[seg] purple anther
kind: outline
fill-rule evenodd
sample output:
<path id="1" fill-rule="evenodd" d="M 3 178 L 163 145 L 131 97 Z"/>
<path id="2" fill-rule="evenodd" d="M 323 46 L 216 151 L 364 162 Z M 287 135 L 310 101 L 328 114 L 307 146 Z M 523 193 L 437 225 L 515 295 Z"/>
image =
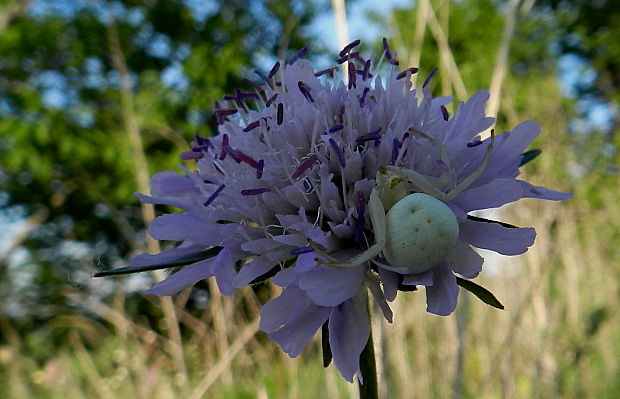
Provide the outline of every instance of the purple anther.
<path id="1" fill-rule="evenodd" d="M 354 240 L 358 246 L 365 248 L 366 244 L 364 240 L 363 232 L 365 224 L 365 209 L 366 205 L 364 193 L 359 190 L 356 194 L 357 198 L 357 213 L 358 217 L 356 226 L 355 231 L 355 235 Z"/>
<path id="2" fill-rule="evenodd" d="M 314 154 L 312 154 L 312 155 L 300 163 L 293 173 L 291 177 L 295 179 L 299 178 L 304 172 L 313 166 L 316 161 L 317 163 L 318 157 Z"/>
<path id="3" fill-rule="evenodd" d="M 400 149 L 402 145 L 402 144 L 398 139 L 394 138 L 393 141 L 392 151 L 390 164 L 393 165 L 395 164 L 396 160 L 398 157 Z"/>
<path id="4" fill-rule="evenodd" d="M 389 64 L 398 66 L 399 64 L 398 59 L 394 58 L 390 51 L 389 45 L 387 39 L 384 37 L 382 40 L 385 56 L 388 61 Z"/>
<path id="5" fill-rule="evenodd" d="M 388 63 L 395 66 L 399 66 L 399 61 L 397 59 L 393 58 L 392 58 L 388 60 Z"/>
<path id="6" fill-rule="evenodd" d="M 196 143 L 200 146 L 206 146 L 210 147 L 211 145 L 211 143 L 209 139 L 196 134 L 194 137 Z"/>
<path id="7" fill-rule="evenodd" d="M 263 159 L 260 159 L 257 164 L 256 170 L 257 170 L 256 174 L 256 178 L 258 179 L 262 178 L 264 167 L 265 164 Z"/>
<path id="8" fill-rule="evenodd" d="M 188 151 L 180 153 L 180 158 L 183 160 L 193 160 L 200 159 L 204 157 L 204 153 L 202 152 L 196 152 L 192 150 L 193 151 Z"/>
<path id="9" fill-rule="evenodd" d="M 284 108 L 282 103 L 279 103 L 277 107 L 277 124 L 280 125 L 283 123 L 283 108 Z"/>
<path id="10" fill-rule="evenodd" d="M 193 153 L 194 152 L 199 152 L 197 153 L 203 152 L 207 152 L 210 146 L 212 145 L 203 145 L 201 146 L 197 146 L 192 148 Z"/>
<path id="11" fill-rule="evenodd" d="M 305 246 L 307 247 L 301 247 L 290 251 L 290 254 L 293 255 L 299 255 L 315 251 L 313 250 L 315 249 L 310 246 Z"/>
<path id="12" fill-rule="evenodd" d="M 307 47 L 305 46 L 301 49 L 296 53 L 295 53 L 289 61 L 288 64 L 289 66 L 294 64 L 297 60 L 305 54 L 307 50 Z"/>
<path id="13" fill-rule="evenodd" d="M 257 161 L 253 158 L 242 151 L 240 150 L 235 150 L 235 155 L 240 161 L 245 163 L 249 165 L 254 168 L 258 168 L 258 161 Z"/>
<path id="14" fill-rule="evenodd" d="M 440 108 L 444 121 L 448 121 L 450 116 L 450 115 L 446 107 L 442 105 L 441 104 Z"/>
<path id="15" fill-rule="evenodd" d="M 222 143 L 222 148 L 219 156 L 219 160 L 224 160 L 226 157 L 227 153 L 225 150 L 225 148 L 229 146 L 229 138 L 227 134 L 223 134 Z"/>
<path id="16" fill-rule="evenodd" d="M 265 107 L 267 108 L 270 107 L 277 97 L 278 95 L 278 93 L 277 93 L 270 97 L 266 103 Z"/>
<path id="17" fill-rule="evenodd" d="M 244 79 L 243 82 L 249 86 L 250 86 L 259 92 L 264 92 L 264 89 L 259 85 L 253 82 L 248 79 Z"/>
<path id="18" fill-rule="evenodd" d="M 336 154 L 339 160 L 340 166 L 343 168 L 347 167 L 346 166 L 346 160 L 344 156 L 344 155 L 334 139 L 330 137 L 329 142 L 332 148 Z"/>
<path id="19" fill-rule="evenodd" d="M 314 100 L 311 94 L 310 95 L 310 90 L 311 90 L 306 84 L 301 81 L 298 82 L 298 87 L 300 91 L 309 102 L 314 102 Z"/>
<path id="20" fill-rule="evenodd" d="M 273 78 L 280 68 L 280 63 L 281 62 L 277 61 L 270 71 L 268 75 L 268 76 L 270 79 Z"/>
<path id="21" fill-rule="evenodd" d="M 358 39 L 354 41 L 345 46 L 339 53 L 340 58 L 341 57 L 349 53 L 351 49 L 352 49 L 360 44 L 361 41 Z"/>
<path id="22" fill-rule="evenodd" d="M 351 62 L 349 62 L 348 65 L 348 89 L 351 90 L 351 88 L 356 88 L 356 69 L 355 65 Z"/>
<path id="23" fill-rule="evenodd" d="M 339 64 L 343 64 L 343 63 L 351 60 L 352 59 L 360 59 L 359 54 L 359 52 L 352 52 L 352 53 L 342 56 L 335 61 Z M 362 60 L 362 63 L 364 63 L 364 60 Z"/>
<path id="24" fill-rule="evenodd" d="M 221 98 L 225 101 L 235 101 L 237 100 L 237 96 L 235 95 L 225 95 Z"/>
<path id="25" fill-rule="evenodd" d="M 364 107 L 365 101 L 367 95 L 370 90 L 368 87 L 365 87 L 363 91 L 362 95 L 359 100 L 360 106 L 360 107 Z"/>
<path id="26" fill-rule="evenodd" d="M 269 86 L 271 86 L 271 79 L 263 73 L 261 71 L 255 70 L 254 73 L 261 78 L 262 81 Z"/>
<path id="27" fill-rule="evenodd" d="M 407 76 L 407 74 L 411 73 L 411 75 L 412 75 L 418 72 L 419 69 L 415 67 L 411 67 L 397 74 L 396 79 L 399 80 Z"/>
<path id="28" fill-rule="evenodd" d="M 227 146 L 223 146 L 223 151 L 224 151 L 233 158 L 233 160 L 237 163 L 241 163 L 241 159 L 237 156 L 236 150 L 235 150 L 229 145 L 225 145 Z"/>
<path id="29" fill-rule="evenodd" d="M 435 67 L 431 72 L 427 78 L 425 80 L 422 87 L 425 88 L 430 82 L 433 76 L 437 73 L 438 69 L 438 68 Z"/>
<path id="30" fill-rule="evenodd" d="M 209 206 L 222 191 L 225 187 L 225 185 L 223 184 L 219 186 L 214 193 L 209 196 L 208 199 L 202 204 L 206 207 Z"/>
<path id="31" fill-rule="evenodd" d="M 340 124 L 344 124 L 344 120 L 345 106 L 346 105 L 342 104 L 341 108 L 340 108 L 338 116 L 338 120 Z"/>
<path id="32" fill-rule="evenodd" d="M 241 191 L 241 194 L 245 196 L 248 196 L 259 195 L 263 193 L 271 191 L 270 190 L 270 189 L 266 187 L 260 187 L 262 188 L 246 189 Z"/>
<path id="33" fill-rule="evenodd" d="M 329 134 L 330 133 L 334 133 L 344 129 L 344 125 L 341 124 L 337 124 L 328 129 Z"/>
<path id="34" fill-rule="evenodd" d="M 327 68 L 322 70 L 315 73 L 315 77 L 319 77 L 323 75 L 328 74 L 332 79 L 334 76 L 334 71 L 338 69 L 335 67 L 330 67 L 332 68 Z"/>
<path id="35" fill-rule="evenodd" d="M 468 147 L 472 148 L 482 144 L 483 143 L 480 138 L 481 137 L 475 137 L 473 141 L 469 143 L 467 143 L 467 147 Z"/>
<path id="36" fill-rule="evenodd" d="M 238 101 L 239 100 L 243 100 L 247 99 L 260 100 L 260 95 L 259 97 L 257 93 L 243 91 L 239 89 L 235 90 Z"/>
<path id="37" fill-rule="evenodd" d="M 371 60 L 367 60 L 364 65 L 364 68 L 362 72 L 362 79 L 365 80 L 369 77 L 372 77 L 369 73 L 371 65 Z"/>
<path id="38" fill-rule="evenodd" d="M 216 109 L 214 112 L 217 117 L 225 117 L 233 115 L 237 113 L 239 111 L 236 109 L 232 109 L 228 108 L 230 109 Z"/>
<path id="39" fill-rule="evenodd" d="M 255 120 L 257 121 L 252 122 L 246 126 L 243 130 L 246 133 L 259 127 L 260 125 L 260 120 Z"/>

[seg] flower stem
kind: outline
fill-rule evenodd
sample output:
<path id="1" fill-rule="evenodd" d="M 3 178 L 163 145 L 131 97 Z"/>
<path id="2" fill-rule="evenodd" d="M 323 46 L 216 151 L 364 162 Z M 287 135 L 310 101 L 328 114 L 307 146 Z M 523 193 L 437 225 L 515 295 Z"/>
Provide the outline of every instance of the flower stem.
<path id="1" fill-rule="evenodd" d="M 378 387 L 376 366 L 372 332 L 372 328 L 371 328 L 367 343 L 360 357 L 360 364 L 361 374 L 363 378 L 363 385 L 358 380 L 358 384 L 360 395 L 360 399 L 378 399 Z"/>

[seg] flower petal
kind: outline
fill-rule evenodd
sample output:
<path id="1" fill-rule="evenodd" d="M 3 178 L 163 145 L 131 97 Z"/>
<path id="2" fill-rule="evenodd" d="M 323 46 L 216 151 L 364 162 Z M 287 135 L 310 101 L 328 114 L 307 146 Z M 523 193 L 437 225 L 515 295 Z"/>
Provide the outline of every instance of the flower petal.
<path id="1" fill-rule="evenodd" d="M 516 255 L 524 253 L 534 242 L 536 234 L 534 228 L 516 228 L 504 227 L 500 223 L 490 222 L 480 222 L 467 219 L 459 224 L 461 238 L 475 247 L 494 251 L 504 255 Z"/>
<path id="2" fill-rule="evenodd" d="M 556 201 L 562 200 L 566 200 L 573 197 L 574 193 L 564 193 L 548 189 L 543 187 L 537 186 L 532 185 L 524 181 L 518 180 L 517 181 L 522 187 L 524 195 L 522 196 L 525 198 L 533 198 Z"/>
<path id="3" fill-rule="evenodd" d="M 364 277 L 365 267 L 361 266 L 352 268 L 340 268 L 324 266 L 318 266 L 309 271 L 302 273 L 299 283 L 299 287 L 304 290 L 309 297 L 318 305 L 325 306 L 336 306 L 356 295 Z"/>
<path id="4" fill-rule="evenodd" d="M 427 307 L 427 312 L 442 316 L 446 316 L 452 313 L 456 307 L 459 290 L 456 282 L 456 278 L 452 272 L 447 266 L 442 264 L 432 269 L 433 271 L 433 284 L 426 287 Z"/>
<path id="5" fill-rule="evenodd" d="M 474 278 L 481 272 L 484 259 L 472 249 L 466 242 L 459 240 L 451 254 L 446 259 L 446 261 L 449 265 L 452 271 L 456 272 L 467 278 Z"/>
<path id="6" fill-rule="evenodd" d="M 352 382 L 355 373 L 359 371 L 359 358 L 368 340 L 370 332 L 370 324 L 366 302 L 366 295 L 360 294 L 332 309 L 329 319 L 329 340 L 334 362 L 336 366 L 347 381 Z"/>
<path id="7" fill-rule="evenodd" d="M 508 203 L 514 202 L 523 197 L 523 191 L 522 187 L 515 179 L 509 178 L 498 178 L 484 185 L 466 190 L 457 197 L 453 202 L 466 212 L 483 209 L 496 208 L 500 207 Z"/>
<path id="8" fill-rule="evenodd" d="M 152 288 L 145 292 L 145 294 L 154 294 L 160 296 L 168 296 L 176 294 L 186 287 L 193 285 L 199 281 L 212 277 L 214 274 L 213 267 L 216 261 L 215 258 L 210 258 L 196 263 L 170 275 L 164 280 L 155 284 Z"/>

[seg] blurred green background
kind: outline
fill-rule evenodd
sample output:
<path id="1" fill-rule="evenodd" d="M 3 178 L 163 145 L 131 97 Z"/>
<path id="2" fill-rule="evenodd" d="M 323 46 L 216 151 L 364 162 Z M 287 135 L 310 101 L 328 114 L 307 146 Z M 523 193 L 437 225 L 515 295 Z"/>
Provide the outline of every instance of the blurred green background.
<path id="1" fill-rule="evenodd" d="M 331 65 L 340 46 L 335 27 L 344 25 L 331 8 L 341 1 L 229 0 L 1 0 L 0 5 L 0 351 L 0 398 L 281 398 L 356 397 L 356 387 L 343 381 L 333 366 L 323 371 L 316 340 L 298 359 L 290 360 L 257 329 L 257 310 L 279 290 L 269 285 L 245 289 L 233 297 L 220 297 L 212 282 L 203 282 L 169 300 L 141 295 L 157 276 L 141 275 L 116 279 L 92 279 L 93 271 L 126 265 L 130 257 L 157 246 L 145 236 L 145 222 L 154 216 L 151 209 L 142 208 L 132 193 L 144 190 L 148 176 L 162 170 L 177 170 L 178 157 L 194 134 L 214 135 L 213 102 L 255 76 L 253 70 L 268 71 L 276 59 L 287 57 L 306 44 L 317 69 Z M 436 65 L 440 71 L 431 90 L 437 95 L 452 95 L 459 101 L 481 88 L 492 92 L 488 113 L 498 118 L 496 130 L 509 130 L 526 118 L 539 121 L 544 131 L 533 147 L 544 149 L 542 156 L 524 168 L 528 181 L 577 195 L 562 204 L 527 200 L 501 210 L 501 220 L 538 229 L 537 243 L 523 256 L 507 260 L 489 255 L 481 279 L 507 307 L 502 313 L 461 293 L 457 313 L 445 319 L 425 313 L 424 295 L 402 292 L 393 305 L 396 320 L 391 326 L 375 318 L 381 397 L 400 398 L 620 398 L 620 318 L 615 309 L 620 297 L 620 200 L 619 158 L 620 88 L 620 5 L 617 0 L 397 0 L 382 2 L 357 0 L 346 2 L 349 38 L 363 38 L 363 52 L 379 56 L 382 36 L 388 37 L 403 66 L 420 66 L 422 78 Z"/>

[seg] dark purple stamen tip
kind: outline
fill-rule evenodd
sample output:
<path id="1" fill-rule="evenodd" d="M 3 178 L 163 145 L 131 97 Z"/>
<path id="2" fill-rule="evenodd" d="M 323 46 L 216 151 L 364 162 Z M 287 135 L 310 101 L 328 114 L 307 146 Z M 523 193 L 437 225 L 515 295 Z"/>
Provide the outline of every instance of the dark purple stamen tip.
<path id="1" fill-rule="evenodd" d="M 343 168 L 347 167 L 346 166 L 346 160 L 344 156 L 344 155 L 334 139 L 330 137 L 329 142 L 332 148 L 336 154 L 339 160 L 340 166 Z"/>
<path id="2" fill-rule="evenodd" d="M 268 76 L 270 79 L 273 78 L 280 68 L 280 63 L 281 62 L 277 61 L 270 71 L 268 75 Z"/>
<path id="3" fill-rule="evenodd" d="M 222 147 L 219 158 L 220 160 L 224 160 L 226 157 L 227 153 L 224 148 L 229 146 L 229 138 L 227 134 L 223 134 L 222 143 Z"/>
<path id="4" fill-rule="evenodd" d="M 351 90 L 351 88 L 356 88 L 356 69 L 355 65 L 351 62 L 349 62 L 348 65 L 348 89 Z"/>
<path id="5" fill-rule="evenodd" d="M 261 71 L 255 70 L 254 73 L 261 78 L 262 81 L 269 86 L 271 86 L 271 79 L 263 73 Z"/>
<path id="6" fill-rule="evenodd" d="M 395 66 L 399 66 L 399 61 L 397 59 L 393 58 L 392 58 L 388 60 L 388 63 Z"/>
<path id="7" fill-rule="evenodd" d="M 301 81 L 298 82 L 298 87 L 300 91 L 309 102 L 314 102 L 314 100 L 311 94 L 310 93 L 310 89 L 306 84 Z"/>
<path id="8" fill-rule="evenodd" d="M 273 96 L 269 98 L 265 106 L 267 108 L 271 106 L 272 104 L 276 99 L 278 95 L 278 93 L 277 93 L 273 95 Z"/>
<path id="9" fill-rule="evenodd" d="M 391 162 L 390 160 L 391 165 L 394 165 L 399 154 L 400 149 L 402 145 L 402 144 L 398 139 L 394 138 L 393 141 L 392 151 L 391 156 Z"/>
<path id="10" fill-rule="evenodd" d="M 290 251 L 290 254 L 293 255 L 299 255 L 312 252 L 315 250 L 311 246 L 307 246 L 305 247 L 301 247 Z"/>
<path id="11" fill-rule="evenodd" d="M 294 179 L 296 179 L 301 176 L 304 172 L 313 166 L 316 161 L 317 163 L 318 157 L 314 154 L 313 153 L 310 157 L 300 163 L 293 173 L 291 177 Z"/>
<path id="12" fill-rule="evenodd" d="M 335 125 L 328 129 L 329 133 L 334 133 L 339 131 L 343 129 L 344 129 L 344 125 L 340 124 L 336 125 Z"/>
<path id="13" fill-rule="evenodd" d="M 204 153 L 202 152 L 196 152 L 192 150 L 193 151 L 188 151 L 180 153 L 180 158 L 183 160 L 193 160 L 200 159 L 204 157 Z"/>
<path id="14" fill-rule="evenodd" d="M 352 52 L 352 53 L 342 56 L 335 61 L 339 64 L 343 64 L 343 63 L 351 60 L 352 59 L 361 59 L 358 52 Z M 362 63 L 364 63 L 364 60 L 362 60 Z"/>
<path id="15" fill-rule="evenodd" d="M 365 87 L 363 91 L 362 95 L 359 100 L 360 106 L 360 107 L 364 107 L 365 101 L 367 95 L 370 90 L 368 87 Z"/>
<path id="16" fill-rule="evenodd" d="M 288 63 L 289 66 L 294 64 L 297 60 L 305 54 L 307 50 L 307 46 L 304 46 L 304 47 L 294 54 Z"/>
<path id="17" fill-rule="evenodd" d="M 209 206 L 222 191 L 225 187 L 225 185 L 223 184 L 221 185 L 216 190 L 216 191 L 208 197 L 208 199 L 202 204 L 206 207 Z"/>
<path id="18" fill-rule="evenodd" d="M 253 158 L 242 151 L 240 150 L 235 150 L 235 155 L 240 161 L 245 163 L 249 165 L 254 168 L 258 168 L 258 161 L 257 161 Z"/>
<path id="19" fill-rule="evenodd" d="M 361 41 L 358 39 L 354 41 L 345 46 L 339 53 L 340 58 L 341 57 L 347 54 L 350 50 L 359 45 Z"/>
<path id="20" fill-rule="evenodd" d="M 335 67 L 331 67 L 322 70 L 315 73 L 315 77 L 319 77 L 323 75 L 327 74 L 332 78 L 334 77 L 334 73 L 337 68 Z"/>
<path id="21" fill-rule="evenodd" d="M 224 151 L 233 158 L 233 160 L 237 163 L 241 163 L 241 160 L 237 155 L 236 151 L 229 145 L 225 145 L 224 147 L 223 145 L 223 151 Z"/>
<path id="22" fill-rule="evenodd" d="M 247 125 L 243 130 L 246 133 L 259 127 L 260 125 L 260 120 L 257 120 Z"/>
<path id="23" fill-rule="evenodd" d="M 224 95 L 222 98 L 223 100 L 228 101 L 235 101 L 237 100 L 237 96 L 233 95 Z"/>
<path id="24" fill-rule="evenodd" d="M 389 46 L 387 39 L 388 38 L 383 37 L 382 40 L 383 47 L 384 51 L 386 54 L 386 56 L 388 59 L 392 57 L 391 56 Z"/>
<path id="25" fill-rule="evenodd" d="M 444 121 L 448 121 L 450 116 L 450 115 L 446 107 L 442 105 L 441 104 L 440 108 Z"/>
<path id="26" fill-rule="evenodd" d="M 236 109 L 216 109 L 214 112 L 216 116 L 221 117 L 225 117 L 233 115 L 237 113 L 239 111 Z"/>
<path id="27" fill-rule="evenodd" d="M 257 164 L 256 170 L 257 170 L 256 174 L 256 178 L 258 179 L 262 178 L 264 167 L 265 164 L 263 159 L 260 159 Z"/>
<path id="28" fill-rule="evenodd" d="M 475 147 L 482 144 L 484 142 L 482 141 L 481 141 L 479 137 L 476 137 L 473 142 L 467 143 L 467 147 L 471 147 L 469 148 Z"/>
<path id="29" fill-rule="evenodd" d="M 263 193 L 271 191 L 270 190 L 270 189 L 266 187 L 260 187 L 262 188 L 246 189 L 241 191 L 241 194 L 245 196 L 248 196 L 259 195 Z"/>
<path id="30" fill-rule="evenodd" d="M 373 77 L 369 73 L 371 65 L 371 61 L 369 60 L 367 60 L 364 65 L 364 68 L 362 72 L 362 79 L 365 80 L 369 77 Z"/>
<path id="31" fill-rule="evenodd" d="M 211 146 L 211 143 L 209 139 L 196 134 L 194 137 L 196 143 L 200 146 L 205 146 L 205 145 L 209 147 Z"/>
<path id="32" fill-rule="evenodd" d="M 435 74 L 437 73 L 438 69 L 436 66 L 431 72 L 427 78 L 425 80 L 422 87 L 424 88 L 428 85 Z"/>
<path id="33" fill-rule="evenodd" d="M 235 91 L 237 99 L 240 101 L 247 99 L 260 100 L 260 98 L 257 93 L 243 91 L 239 89 L 236 89 Z"/>
<path id="34" fill-rule="evenodd" d="M 343 104 L 340 109 L 339 111 L 338 118 L 339 124 L 344 124 L 344 117 L 345 109 L 345 105 Z"/>
<path id="35" fill-rule="evenodd" d="M 280 125 L 283 123 L 283 104 L 281 103 L 279 103 L 277 107 L 277 124 Z"/>
<path id="36" fill-rule="evenodd" d="M 410 73 L 412 75 L 418 72 L 419 69 L 415 67 L 411 67 L 397 74 L 396 79 L 399 80 L 405 77 Z"/>
<path id="37" fill-rule="evenodd" d="M 250 86 L 259 92 L 264 92 L 264 89 L 259 85 L 253 82 L 248 79 L 244 79 L 243 81 L 246 85 Z"/>
<path id="38" fill-rule="evenodd" d="M 360 144 L 370 141 L 377 140 L 381 139 L 382 136 L 378 133 L 383 129 L 380 127 L 366 134 L 357 137 L 356 140 L 357 143 Z"/>
<path id="39" fill-rule="evenodd" d="M 356 193 L 357 199 L 357 212 L 358 218 L 355 230 L 355 235 L 354 240 L 358 246 L 365 248 L 366 246 L 364 241 L 363 232 L 365 224 L 365 208 L 366 206 L 364 193 L 360 191 Z"/>

